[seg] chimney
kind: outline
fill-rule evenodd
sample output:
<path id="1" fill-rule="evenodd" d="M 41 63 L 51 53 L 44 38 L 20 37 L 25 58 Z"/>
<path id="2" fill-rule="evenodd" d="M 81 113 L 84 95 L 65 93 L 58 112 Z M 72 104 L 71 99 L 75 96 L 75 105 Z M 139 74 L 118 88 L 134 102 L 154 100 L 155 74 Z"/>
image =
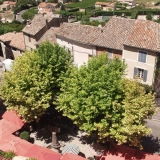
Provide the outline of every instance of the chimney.
<path id="1" fill-rule="evenodd" d="M 101 24 L 99 24 L 98 27 L 99 28 L 101 29 L 101 33 L 103 33 L 103 28 Z"/>
<path id="2" fill-rule="evenodd" d="M 27 20 L 27 25 L 30 25 L 31 24 L 31 20 Z"/>

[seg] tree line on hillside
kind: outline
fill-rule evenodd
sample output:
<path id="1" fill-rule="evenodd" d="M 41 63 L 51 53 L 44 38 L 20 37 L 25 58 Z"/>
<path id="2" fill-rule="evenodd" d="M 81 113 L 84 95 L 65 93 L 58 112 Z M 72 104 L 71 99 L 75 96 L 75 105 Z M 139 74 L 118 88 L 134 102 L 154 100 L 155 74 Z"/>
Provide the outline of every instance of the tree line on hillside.
<path id="1" fill-rule="evenodd" d="M 126 79 L 125 74 L 126 64 L 117 58 L 109 59 L 107 53 L 103 53 L 98 57 L 92 57 L 87 64 L 85 64 L 78 68 L 77 66 L 72 63 L 72 57 L 68 51 L 64 48 L 62 48 L 56 44 L 53 45 L 48 42 L 44 42 L 35 50 L 31 52 L 27 51 L 13 62 L 12 71 L 3 73 L 0 88 L 0 97 L 4 100 L 8 110 L 15 110 L 27 123 L 35 120 L 39 121 L 41 117 L 52 104 L 56 105 L 56 111 L 62 111 L 63 115 L 69 117 L 80 129 L 85 131 L 89 134 L 96 133 L 98 136 L 98 141 L 105 142 L 105 141 L 116 140 L 118 144 L 129 143 L 130 145 L 142 148 L 141 143 L 141 137 L 150 134 L 150 129 L 145 126 L 145 119 L 152 116 L 155 112 L 154 95 L 151 93 L 146 93 L 144 87 L 136 80 Z"/>

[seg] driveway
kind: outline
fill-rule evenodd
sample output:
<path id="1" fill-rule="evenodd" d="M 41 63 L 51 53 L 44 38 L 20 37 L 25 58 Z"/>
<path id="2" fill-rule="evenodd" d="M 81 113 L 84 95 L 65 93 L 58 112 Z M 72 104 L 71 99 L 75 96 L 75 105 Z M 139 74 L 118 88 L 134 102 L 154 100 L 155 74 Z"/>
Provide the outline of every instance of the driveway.
<path id="1" fill-rule="evenodd" d="M 16 19 L 17 21 L 22 22 L 25 20 L 23 19 L 22 19 L 21 15 L 26 11 L 29 9 L 25 9 L 27 10 L 22 10 L 22 11 L 16 14 Z"/>

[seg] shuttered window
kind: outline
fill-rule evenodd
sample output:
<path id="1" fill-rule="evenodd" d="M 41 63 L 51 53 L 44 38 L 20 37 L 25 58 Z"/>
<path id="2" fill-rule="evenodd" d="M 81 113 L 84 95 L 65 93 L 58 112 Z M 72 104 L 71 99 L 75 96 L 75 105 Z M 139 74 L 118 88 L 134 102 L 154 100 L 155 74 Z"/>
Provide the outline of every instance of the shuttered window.
<path id="1" fill-rule="evenodd" d="M 141 51 L 139 51 L 138 61 L 141 62 L 146 63 L 147 52 Z"/>
<path id="2" fill-rule="evenodd" d="M 134 78 L 138 77 L 139 78 L 143 80 L 145 83 L 147 81 L 147 77 L 148 71 L 140 68 L 136 68 L 135 66 L 134 71 Z"/>
<path id="3" fill-rule="evenodd" d="M 113 58 L 113 53 L 112 49 L 109 49 L 108 47 L 107 51 L 108 55 L 109 58 Z"/>

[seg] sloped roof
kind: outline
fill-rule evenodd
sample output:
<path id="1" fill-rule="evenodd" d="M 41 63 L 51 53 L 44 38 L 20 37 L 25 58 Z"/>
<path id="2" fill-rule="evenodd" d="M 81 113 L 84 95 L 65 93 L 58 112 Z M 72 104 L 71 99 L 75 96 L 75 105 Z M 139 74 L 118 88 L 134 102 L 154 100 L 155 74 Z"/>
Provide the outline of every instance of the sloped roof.
<path id="1" fill-rule="evenodd" d="M 25 50 L 25 45 L 23 33 L 21 32 L 15 33 L 17 32 L 10 32 L 8 33 L 7 33 L 3 35 L 0 36 L 0 40 L 4 42 L 10 42 L 8 44 L 13 47 L 17 48 L 23 51 Z"/>
<path id="2" fill-rule="evenodd" d="M 9 1 L 10 6 L 11 5 L 14 5 L 18 2 L 15 2 Z"/>
<path id="3" fill-rule="evenodd" d="M 55 35 L 59 28 L 51 27 L 40 39 L 38 42 L 39 45 L 41 43 L 48 40 L 49 41 L 52 43 L 55 43 L 56 41 L 56 35 Z"/>
<path id="4" fill-rule="evenodd" d="M 40 31 L 46 24 L 46 20 L 42 14 L 36 14 L 30 24 L 31 25 L 26 25 L 23 29 L 22 31 L 31 35 L 34 35 Z"/>
<path id="5" fill-rule="evenodd" d="M 158 40 L 159 35 L 158 34 L 158 30 L 160 25 L 157 23 L 151 21 L 145 20 L 136 20 L 134 26 L 133 30 L 132 31 L 124 43 L 125 44 L 129 46 L 133 46 L 139 48 L 145 48 L 151 50 L 157 51 L 158 49 L 158 44 L 159 38 Z"/>
<path id="6" fill-rule="evenodd" d="M 123 44 L 126 39 L 128 36 L 132 31 L 134 26 L 135 20 L 122 18 L 121 18 L 114 17 L 110 19 L 103 28 L 103 33 L 99 36 L 95 42 L 96 45 L 104 47 L 118 49 L 118 50 L 122 50 L 123 48 Z"/>
<path id="7" fill-rule="evenodd" d="M 45 8 L 47 5 L 47 3 L 45 2 L 41 2 L 38 6 L 38 7 Z"/>
<path id="8" fill-rule="evenodd" d="M 4 1 L 3 4 L 9 4 L 9 1 Z"/>
<path id="9" fill-rule="evenodd" d="M 68 39 L 76 41 L 82 43 L 90 44 L 94 44 L 94 42 L 97 38 L 100 33 L 101 33 L 101 29 L 97 27 L 93 26 L 77 24 L 73 23 L 63 23 L 60 27 L 56 34 L 56 35 L 67 38 Z"/>

